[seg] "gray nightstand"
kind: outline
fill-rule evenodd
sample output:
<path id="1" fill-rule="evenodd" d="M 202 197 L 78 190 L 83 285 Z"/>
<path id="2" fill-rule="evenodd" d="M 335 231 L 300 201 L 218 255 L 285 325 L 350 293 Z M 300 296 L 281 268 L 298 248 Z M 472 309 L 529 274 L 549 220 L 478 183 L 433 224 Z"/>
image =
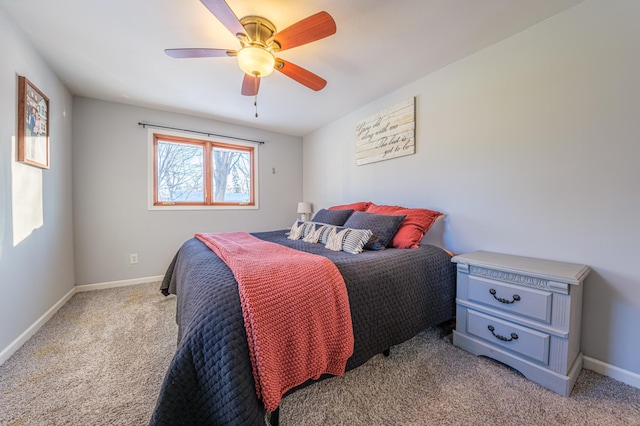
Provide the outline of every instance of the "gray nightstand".
<path id="1" fill-rule="evenodd" d="M 456 329 L 453 338 L 453 344 L 477 355 L 483 355 L 507 364 L 519 371 L 529 379 L 564 396 L 569 396 L 582 367 L 582 355 L 580 351 L 582 292 L 582 283 L 590 271 L 590 267 L 583 265 L 479 251 L 453 257 L 452 261 L 457 263 Z"/>

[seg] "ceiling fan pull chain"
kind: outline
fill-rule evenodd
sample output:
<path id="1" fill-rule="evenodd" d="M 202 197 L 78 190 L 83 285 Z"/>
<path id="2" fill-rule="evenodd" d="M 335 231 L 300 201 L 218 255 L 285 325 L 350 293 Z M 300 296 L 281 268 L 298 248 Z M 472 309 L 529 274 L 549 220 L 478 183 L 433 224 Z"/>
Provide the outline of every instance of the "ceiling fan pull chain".
<path id="1" fill-rule="evenodd" d="M 254 101 L 255 111 L 255 117 L 258 118 L 258 107 L 257 105 L 258 91 L 256 90 Z M 259 87 L 259 75 L 257 74 L 255 74 L 255 82 L 256 88 Z"/>

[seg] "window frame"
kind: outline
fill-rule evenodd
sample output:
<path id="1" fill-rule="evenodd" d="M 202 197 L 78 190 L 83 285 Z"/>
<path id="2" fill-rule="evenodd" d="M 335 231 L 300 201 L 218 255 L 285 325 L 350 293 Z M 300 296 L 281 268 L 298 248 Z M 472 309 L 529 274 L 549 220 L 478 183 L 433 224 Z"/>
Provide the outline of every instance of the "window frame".
<path id="1" fill-rule="evenodd" d="M 197 210 L 259 209 L 258 194 L 258 150 L 259 144 L 250 142 L 230 140 L 223 137 L 194 136 L 188 133 L 173 131 L 154 131 L 149 128 L 148 137 L 149 153 L 148 170 L 149 179 L 148 190 L 148 209 L 153 210 Z M 182 202 L 168 203 L 158 201 L 157 149 L 158 141 L 163 141 L 195 145 L 199 145 L 203 147 L 204 188 L 205 198 L 204 202 Z M 213 202 L 213 161 L 212 154 L 215 147 L 249 152 L 250 162 L 250 202 Z"/>

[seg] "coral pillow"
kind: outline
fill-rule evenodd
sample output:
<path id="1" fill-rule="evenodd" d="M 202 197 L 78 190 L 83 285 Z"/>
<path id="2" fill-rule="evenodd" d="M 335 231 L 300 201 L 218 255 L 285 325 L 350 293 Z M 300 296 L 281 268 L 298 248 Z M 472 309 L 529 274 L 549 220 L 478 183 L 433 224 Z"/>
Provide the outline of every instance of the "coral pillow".
<path id="1" fill-rule="evenodd" d="M 372 213 L 390 215 L 406 215 L 406 218 L 402 221 L 398 230 L 392 240 L 391 245 L 396 248 L 417 248 L 420 242 L 426 233 L 436 220 L 443 213 L 423 208 L 407 208 L 400 206 L 377 205 L 372 202 L 367 209 L 367 213 Z"/>
<path id="2" fill-rule="evenodd" d="M 333 206 L 328 208 L 328 210 L 350 210 L 348 209 L 355 211 L 366 211 L 367 209 L 372 203 L 368 202 L 356 202 L 356 203 L 341 205 Z"/>

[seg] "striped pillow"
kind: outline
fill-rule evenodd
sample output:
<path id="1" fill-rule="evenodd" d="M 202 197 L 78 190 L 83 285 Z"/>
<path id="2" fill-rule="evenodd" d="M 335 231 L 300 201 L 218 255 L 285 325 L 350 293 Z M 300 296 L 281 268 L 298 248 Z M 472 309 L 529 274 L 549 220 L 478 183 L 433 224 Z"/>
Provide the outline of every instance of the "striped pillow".
<path id="1" fill-rule="evenodd" d="M 324 245 L 326 245 L 329 236 L 332 230 L 336 232 L 344 228 L 340 228 L 335 226 L 327 225 L 321 234 L 318 243 L 320 243 Z"/>
<path id="2" fill-rule="evenodd" d="M 300 223 L 297 219 L 292 226 L 289 233 L 288 239 L 295 240 L 297 240 L 303 237 L 303 233 L 305 228 L 305 224 L 304 222 Z"/>
<path id="3" fill-rule="evenodd" d="M 318 228 L 326 224 L 310 221 L 304 222 L 300 220 L 297 220 L 297 224 L 303 228 L 302 234 L 301 234 L 300 238 L 304 238 L 303 239 L 313 232 Z"/>
<path id="4" fill-rule="evenodd" d="M 327 227 L 327 225 L 320 225 L 316 230 L 316 226 L 314 223 L 310 231 L 302 240 L 306 242 L 317 243 Z"/>
<path id="5" fill-rule="evenodd" d="M 303 222 L 297 219 L 297 222 L 293 225 L 301 228 L 301 233 L 298 238 L 290 238 L 293 239 L 302 239 L 306 241 L 308 237 L 308 239 L 315 238 L 314 234 L 312 238 L 310 236 L 314 231 L 317 232 L 321 229 L 323 230 L 319 234 L 317 241 L 313 241 L 319 243 L 326 244 L 328 235 L 331 229 L 336 229 L 336 226 L 323 224 L 324 223 L 310 222 Z"/>
<path id="6" fill-rule="evenodd" d="M 328 234 L 325 248 L 335 251 L 343 251 L 354 254 L 362 253 L 365 244 L 367 243 L 373 234 L 370 230 L 345 228 L 339 231 L 334 226 Z"/>

